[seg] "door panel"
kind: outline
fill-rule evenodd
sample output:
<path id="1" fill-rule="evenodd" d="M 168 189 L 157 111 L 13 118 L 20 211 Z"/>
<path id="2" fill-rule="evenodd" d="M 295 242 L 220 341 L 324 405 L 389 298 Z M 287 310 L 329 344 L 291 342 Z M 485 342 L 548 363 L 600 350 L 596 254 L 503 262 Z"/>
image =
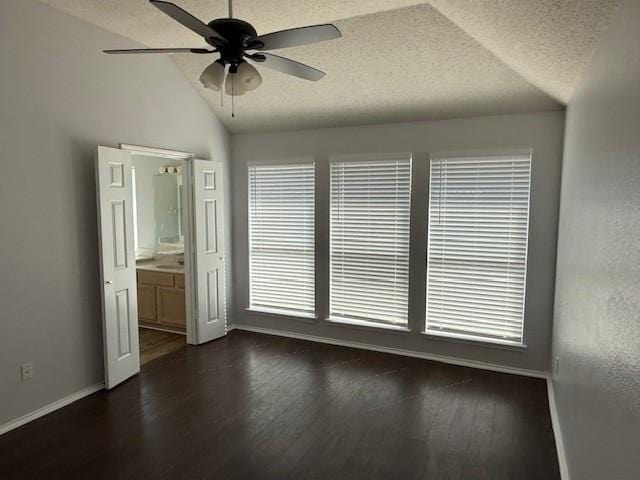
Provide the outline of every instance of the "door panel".
<path id="1" fill-rule="evenodd" d="M 112 231 L 114 250 L 114 263 L 113 268 L 117 270 L 122 269 L 126 269 L 127 265 L 127 255 L 126 248 L 127 240 L 126 236 L 125 203 L 124 201 L 111 201 L 112 227 Z"/>
<path id="2" fill-rule="evenodd" d="M 126 356 L 130 354 L 132 350 L 131 345 L 130 328 L 131 330 L 131 319 L 129 313 L 129 307 L 128 290 L 124 289 L 115 293 L 116 307 L 116 318 L 118 330 L 118 360 L 122 359 Z"/>
<path id="3" fill-rule="evenodd" d="M 209 322 L 217 321 L 220 317 L 219 306 L 219 299 L 218 269 L 207 272 L 207 317 Z"/>
<path id="4" fill-rule="evenodd" d="M 196 322 L 196 336 L 195 343 L 202 343 L 226 335 L 226 319 L 224 274 L 225 270 L 224 257 L 223 205 L 224 195 L 222 181 L 223 175 L 221 162 L 193 160 L 194 183 L 193 181 L 195 248 L 195 266 L 196 293 L 195 300 L 197 317 Z"/>
<path id="5" fill-rule="evenodd" d="M 103 317 L 103 334 L 105 377 L 106 388 L 111 388 L 139 372 L 138 319 L 135 256 L 133 241 L 133 224 L 131 170 L 131 155 L 128 151 L 98 146 L 96 164 L 96 174 L 100 256 Z"/>
<path id="6" fill-rule="evenodd" d="M 216 199 L 204 199 L 205 217 L 205 250 L 207 254 L 212 254 L 217 253 L 217 224 L 216 203 Z"/>

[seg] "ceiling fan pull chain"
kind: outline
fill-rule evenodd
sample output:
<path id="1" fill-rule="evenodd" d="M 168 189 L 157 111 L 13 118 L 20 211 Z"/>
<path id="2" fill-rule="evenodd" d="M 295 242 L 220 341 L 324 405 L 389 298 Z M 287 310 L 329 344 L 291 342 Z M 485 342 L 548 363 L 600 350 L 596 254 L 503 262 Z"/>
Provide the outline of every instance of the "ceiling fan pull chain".
<path id="1" fill-rule="evenodd" d="M 232 118 L 235 118 L 234 107 L 234 79 L 235 75 L 232 75 L 231 80 L 231 89 L 232 93 L 231 98 L 231 114 Z"/>

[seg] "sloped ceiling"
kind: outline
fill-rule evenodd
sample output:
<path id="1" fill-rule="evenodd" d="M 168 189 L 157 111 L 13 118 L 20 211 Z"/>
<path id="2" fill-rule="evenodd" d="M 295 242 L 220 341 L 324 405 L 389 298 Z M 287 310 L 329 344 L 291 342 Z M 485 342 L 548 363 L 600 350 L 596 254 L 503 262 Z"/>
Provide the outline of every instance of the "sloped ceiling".
<path id="1" fill-rule="evenodd" d="M 617 2 L 613 0 L 330 0 L 319 2 L 315 0 L 235 0 L 233 16 L 249 21 L 261 33 L 310 24 L 334 22 L 343 33 L 343 39 L 276 52 L 325 71 L 328 75 L 319 82 L 307 82 L 259 67 L 265 81 L 258 89 L 234 100 L 235 119 L 231 117 L 231 99 L 202 88 L 198 80 L 200 73 L 212 59 L 208 56 L 176 54 L 171 57 L 232 133 L 308 128 L 537 111 L 559 110 L 569 100 Z M 151 47 L 202 47 L 203 40 L 168 17 L 144 0 L 41 0 L 56 8 Z M 204 21 L 227 16 L 227 0 L 172 0 Z M 137 59 L 133 56 L 112 56 L 107 61 L 135 63 Z M 105 45 L 104 48 L 118 48 L 124 45 Z"/>

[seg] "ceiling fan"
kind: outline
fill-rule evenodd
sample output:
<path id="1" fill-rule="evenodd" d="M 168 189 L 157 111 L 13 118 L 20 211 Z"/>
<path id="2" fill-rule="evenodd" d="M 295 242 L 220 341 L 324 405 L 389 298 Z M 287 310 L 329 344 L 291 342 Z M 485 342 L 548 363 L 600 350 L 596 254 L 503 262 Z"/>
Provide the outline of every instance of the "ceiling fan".
<path id="1" fill-rule="evenodd" d="M 175 20 L 201 36 L 214 49 L 202 48 L 170 48 L 148 49 L 104 50 L 106 54 L 184 53 L 205 54 L 220 54 L 218 58 L 201 73 L 200 80 L 205 87 L 215 91 L 221 91 L 224 85 L 224 92 L 232 96 L 243 95 L 261 85 L 262 78 L 256 68 L 245 60 L 248 59 L 273 70 L 307 80 L 316 81 L 324 77 L 325 73 L 317 69 L 293 60 L 270 53 L 265 51 L 309 44 L 339 38 L 341 34 L 337 27 L 331 24 L 326 24 L 295 28 L 275 32 L 259 36 L 253 26 L 247 22 L 233 17 L 233 0 L 229 0 L 229 18 L 218 18 L 206 24 L 170 1 L 150 0 L 150 3 Z"/>

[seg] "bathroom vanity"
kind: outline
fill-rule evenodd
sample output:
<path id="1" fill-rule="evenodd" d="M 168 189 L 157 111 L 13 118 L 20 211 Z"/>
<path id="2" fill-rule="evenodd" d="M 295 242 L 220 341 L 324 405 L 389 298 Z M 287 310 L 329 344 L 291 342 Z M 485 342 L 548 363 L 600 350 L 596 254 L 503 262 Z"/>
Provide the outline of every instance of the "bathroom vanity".
<path id="1" fill-rule="evenodd" d="M 185 283 L 184 268 L 180 265 L 163 265 L 156 262 L 146 262 L 137 266 L 138 317 L 140 326 L 164 329 L 172 331 L 186 332 L 186 320 Z"/>

